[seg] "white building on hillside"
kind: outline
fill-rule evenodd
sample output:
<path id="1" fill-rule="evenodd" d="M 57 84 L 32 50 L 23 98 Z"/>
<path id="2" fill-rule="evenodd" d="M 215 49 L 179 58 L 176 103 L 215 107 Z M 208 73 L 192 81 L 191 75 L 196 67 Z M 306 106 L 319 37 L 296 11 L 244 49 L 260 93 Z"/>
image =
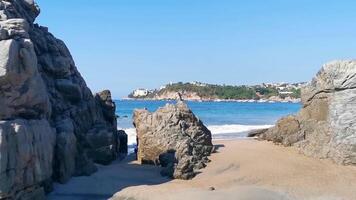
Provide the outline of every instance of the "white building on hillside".
<path id="1" fill-rule="evenodd" d="M 294 93 L 290 91 L 289 91 L 280 91 L 279 94 L 284 95 L 289 95 Z"/>
<path id="2" fill-rule="evenodd" d="M 207 84 L 196 81 L 192 81 L 191 83 L 190 81 L 190 84 L 202 87 L 206 87 L 207 85 Z"/>
<path id="3" fill-rule="evenodd" d="M 148 95 L 149 94 L 149 90 L 145 89 L 137 89 L 133 91 L 133 96 L 136 97 L 143 97 Z"/>

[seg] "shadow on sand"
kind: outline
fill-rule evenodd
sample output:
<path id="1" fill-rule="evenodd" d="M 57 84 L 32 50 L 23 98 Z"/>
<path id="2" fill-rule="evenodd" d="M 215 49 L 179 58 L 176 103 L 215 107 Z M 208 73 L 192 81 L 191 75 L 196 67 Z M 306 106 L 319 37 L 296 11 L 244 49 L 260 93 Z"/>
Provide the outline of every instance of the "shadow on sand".
<path id="1" fill-rule="evenodd" d="M 160 173 L 161 168 L 150 165 L 141 165 L 133 163 L 136 155 L 132 154 L 122 161 L 116 161 L 107 166 L 98 165 L 98 172 L 86 177 L 73 177 L 67 184 L 55 184 L 54 191 L 47 196 L 47 199 L 52 200 L 96 200 L 107 199 L 111 197 L 116 193 L 127 187 L 143 185 L 156 185 L 171 181 L 172 180 L 161 176 Z"/>
<path id="2" fill-rule="evenodd" d="M 54 187 L 54 191 L 47 196 L 47 200 L 99 200 L 111 198 L 116 193 L 124 189 L 132 186 L 149 185 L 159 185 L 171 181 L 171 179 L 161 176 L 160 172 L 162 168 L 151 165 L 140 165 L 133 162 L 135 159 L 135 154 L 131 154 L 121 161 L 115 161 L 111 164 L 107 166 L 98 165 L 98 171 L 90 176 L 78 177 L 73 177 L 67 184 L 60 184 L 56 183 Z M 226 147 L 222 144 L 215 144 L 213 153 L 218 153 L 220 149 Z"/>

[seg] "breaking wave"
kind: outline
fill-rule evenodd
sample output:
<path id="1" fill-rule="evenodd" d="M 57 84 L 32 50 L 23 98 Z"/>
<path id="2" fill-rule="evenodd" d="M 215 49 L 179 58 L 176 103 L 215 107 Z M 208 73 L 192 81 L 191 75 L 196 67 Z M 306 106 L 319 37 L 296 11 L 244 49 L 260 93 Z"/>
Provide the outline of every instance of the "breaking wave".
<path id="1" fill-rule="evenodd" d="M 262 129 L 264 129 L 272 127 L 274 125 L 249 125 L 231 124 L 228 124 L 224 125 L 211 125 L 206 127 L 212 132 L 213 139 L 225 139 L 242 138 L 246 137 L 248 132 L 255 130 Z M 135 128 L 127 128 L 129 129 L 124 129 L 128 136 L 128 145 L 131 146 L 136 144 L 136 132 Z"/>
<path id="2" fill-rule="evenodd" d="M 207 127 L 212 133 L 214 135 L 220 134 L 237 133 L 247 132 L 260 129 L 264 129 L 272 127 L 274 125 L 248 125 L 232 124 L 229 124 L 225 125 L 211 125 Z"/>

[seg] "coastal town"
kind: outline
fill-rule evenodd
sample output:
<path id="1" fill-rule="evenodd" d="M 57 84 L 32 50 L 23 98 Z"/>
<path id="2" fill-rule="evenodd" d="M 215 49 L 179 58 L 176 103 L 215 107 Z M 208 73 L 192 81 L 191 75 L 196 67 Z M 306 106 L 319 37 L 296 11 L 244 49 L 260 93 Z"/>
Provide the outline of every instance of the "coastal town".
<path id="1" fill-rule="evenodd" d="M 237 86 L 225 85 L 216 85 L 195 81 L 184 83 L 180 82 L 176 83 L 171 82 L 171 83 L 162 86 L 157 89 L 152 89 L 140 88 L 136 89 L 129 94 L 127 99 L 142 100 L 173 100 L 177 98 L 177 93 L 181 93 L 183 100 L 194 101 L 208 101 L 223 102 L 227 101 L 240 102 L 260 102 L 262 103 L 267 102 L 271 103 L 276 102 L 286 102 L 299 103 L 301 94 L 300 93 L 302 87 L 306 85 L 306 82 L 290 83 L 281 82 L 279 83 L 264 83 L 250 86 L 244 85 Z"/>

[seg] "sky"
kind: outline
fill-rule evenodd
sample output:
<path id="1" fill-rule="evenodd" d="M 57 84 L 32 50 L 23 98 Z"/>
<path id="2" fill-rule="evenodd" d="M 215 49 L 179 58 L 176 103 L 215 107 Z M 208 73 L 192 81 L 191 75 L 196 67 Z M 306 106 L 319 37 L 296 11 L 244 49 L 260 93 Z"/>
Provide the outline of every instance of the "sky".
<path id="1" fill-rule="evenodd" d="M 352 0 L 237 0 L 72 0 L 36 0 L 41 8 L 41 15 L 36 19 L 39 24 L 47 27 L 57 37 L 63 40 L 70 49 L 79 70 L 94 93 L 104 89 L 111 89 L 114 98 L 126 97 L 135 88 L 157 88 L 170 82 L 184 82 L 197 81 L 216 84 L 248 85 L 266 82 L 291 82 L 310 81 L 324 63 L 335 60 L 356 58 L 356 1 Z"/>

